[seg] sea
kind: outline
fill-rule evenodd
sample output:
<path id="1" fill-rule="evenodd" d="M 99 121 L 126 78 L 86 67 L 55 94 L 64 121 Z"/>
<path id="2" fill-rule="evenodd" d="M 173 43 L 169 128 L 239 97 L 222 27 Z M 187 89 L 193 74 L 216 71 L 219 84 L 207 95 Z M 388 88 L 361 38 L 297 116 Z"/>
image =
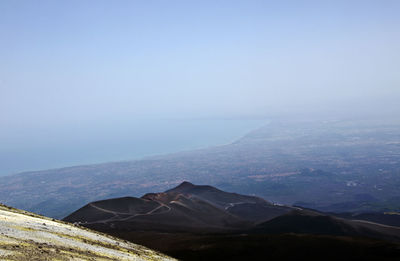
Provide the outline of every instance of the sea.
<path id="1" fill-rule="evenodd" d="M 268 119 L 191 119 L 159 120 L 141 120 L 127 119 L 125 123 L 119 123 L 67 126 L 58 126 L 27 129 L 6 133 L 0 136 L 0 176 L 7 175 L 28 171 L 33 171 L 71 166 L 140 159 L 145 157 L 210 147 L 232 143 L 253 130 L 268 124 Z"/>

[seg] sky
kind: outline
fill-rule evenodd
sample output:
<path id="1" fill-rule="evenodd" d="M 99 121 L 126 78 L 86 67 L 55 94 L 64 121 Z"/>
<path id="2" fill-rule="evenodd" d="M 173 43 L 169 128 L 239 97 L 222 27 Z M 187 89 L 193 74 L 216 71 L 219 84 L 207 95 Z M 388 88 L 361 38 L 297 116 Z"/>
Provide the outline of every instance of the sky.
<path id="1" fill-rule="evenodd" d="M 110 139 L 124 129 L 133 130 L 143 120 L 243 119 L 266 118 L 282 115 L 363 115 L 388 116 L 399 115 L 400 85 L 400 1 L 392 0 L 301 1 L 213 0 L 190 1 L 166 0 L 121 1 L 81 0 L 56 1 L 2 0 L 0 4 L 0 144 L 3 143 L 3 155 L 13 146 L 16 155 L 34 141 L 38 148 L 48 146 L 48 136 L 56 145 L 59 140 L 79 140 L 72 137 L 79 135 L 81 139 L 89 138 L 101 129 L 110 130 L 101 137 Z"/>

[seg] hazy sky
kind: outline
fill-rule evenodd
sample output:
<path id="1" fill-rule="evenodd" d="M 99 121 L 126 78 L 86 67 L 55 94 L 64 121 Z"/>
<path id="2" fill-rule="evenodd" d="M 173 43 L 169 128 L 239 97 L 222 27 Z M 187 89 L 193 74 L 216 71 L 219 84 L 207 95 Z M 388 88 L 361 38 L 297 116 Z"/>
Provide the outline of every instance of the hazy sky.
<path id="1" fill-rule="evenodd" d="M 123 1 L 79 0 L 75 1 L 1 0 L 0 8 L 0 141 L 9 140 L 13 133 L 24 133 L 51 128 L 60 129 L 78 125 L 93 126 L 118 124 L 143 119 L 245 117 L 296 113 L 303 111 L 311 113 L 362 112 L 399 113 L 400 88 L 400 0 L 293 1 L 211 0 L 188 1 L 162 0 Z"/>
<path id="2" fill-rule="evenodd" d="M 136 117 L 176 117 L 236 115 L 251 115 L 300 107 L 331 106 L 372 99 L 400 98 L 400 1 L 350 1 L 253 1 L 249 0 L 235 1 L 172 1 L 133 1 L 39 1 L 2 0 L 0 4 L 0 110 L 1 124 L 12 125 L 48 124 L 57 122 L 74 123 L 82 121 L 103 121 Z"/>

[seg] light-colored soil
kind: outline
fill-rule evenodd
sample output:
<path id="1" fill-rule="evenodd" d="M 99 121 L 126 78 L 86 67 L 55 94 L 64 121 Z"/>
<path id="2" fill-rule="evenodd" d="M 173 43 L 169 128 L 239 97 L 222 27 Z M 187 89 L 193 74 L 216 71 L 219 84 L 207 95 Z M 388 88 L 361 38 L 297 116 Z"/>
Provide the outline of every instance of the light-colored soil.
<path id="1" fill-rule="evenodd" d="M 0 205 L 0 260 L 34 261 L 39 260 L 89 260 L 98 261 L 121 260 L 175 260 L 166 256 L 141 246 L 121 240 L 83 228 L 75 226 L 56 220 L 43 217 L 27 212 Z"/>

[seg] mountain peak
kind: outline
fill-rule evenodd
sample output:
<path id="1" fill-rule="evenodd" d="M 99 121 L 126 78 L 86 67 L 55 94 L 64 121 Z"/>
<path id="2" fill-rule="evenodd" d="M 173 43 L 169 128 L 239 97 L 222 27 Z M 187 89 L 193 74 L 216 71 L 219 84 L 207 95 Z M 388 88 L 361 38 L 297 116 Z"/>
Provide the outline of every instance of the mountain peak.
<path id="1" fill-rule="evenodd" d="M 187 181 L 183 181 L 183 182 L 174 188 L 170 190 L 174 190 L 189 189 L 194 187 L 197 186 Z"/>
<path id="2" fill-rule="evenodd" d="M 194 184 L 187 181 L 184 181 L 179 185 L 176 187 L 191 187 L 196 186 Z"/>
<path id="3" fill-rule="evenodd" d="M 193 194 L 191 193 L 197 194 L 201 192 L 212 191 L 219 190 L 211 186 L 205 185 L 196 185 L 191 183 L 187 181 L 185 181 L 173 188 L 166 191 L 164 192 L 167 193 L 186 193 Z"/>

